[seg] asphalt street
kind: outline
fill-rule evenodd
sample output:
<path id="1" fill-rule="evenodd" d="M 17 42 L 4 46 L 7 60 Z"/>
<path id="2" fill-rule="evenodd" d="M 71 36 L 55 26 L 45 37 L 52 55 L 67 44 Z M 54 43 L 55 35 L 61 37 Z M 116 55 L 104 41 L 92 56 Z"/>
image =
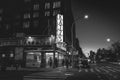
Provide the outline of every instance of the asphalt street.
<path id="1" fill-rule="evenodd" d="M 99 64 L 92 64 L 90 68 L 83 68 L 79 70 L 77 69 L 67 69 L 63 67 L 61 67 L 47 71 L 46 69 L 46 71 L 34 70 L 35 71 L 27 70 L 23 70 L 15 71 L 13 70 L 9 71 L 11 70 L 4 72 L 0 71 L 0 80 L 120 80 L 120 65 L 117 65 L 109 63 L 101 63 Z"/>
<path id="2" fill-rule="evenodd" d="M 66 80 L 120 80 L 120 65 L 116 65 L 105 63 L 100 63 L 102 64 L 91 65 L 91 68 L 86 69 L 82 69 L 77 72 L 79 73 L 76 73 L 73 75 L 67 78 Z"/>

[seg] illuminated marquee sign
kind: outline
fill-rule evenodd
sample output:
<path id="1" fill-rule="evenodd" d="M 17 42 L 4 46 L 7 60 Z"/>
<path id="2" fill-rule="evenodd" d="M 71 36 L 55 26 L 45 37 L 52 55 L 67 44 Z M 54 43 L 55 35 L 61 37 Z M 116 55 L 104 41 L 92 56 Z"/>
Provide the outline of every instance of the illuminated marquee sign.
<path id="1" fill-rule="evenodd" d="M 25 46 L 50 46 L 54 43 L 52 43 L 52 39 L 50 35 L 50 37 L 48 36 L 35 37 L 29 36 L 30 37 L 26 37 L 24 43 Z"/>
<path id="2" fill-rule="evenodd" d="M 57 16 L 57 22 L 56 35 L 56 43 L 61 42 L 63 42 L 63 15 L 59 14 Z"/>
<path id="3" fill-rule="evenodd" d="M 57 48 L 59 48 L 65 51 L 66 51 L 66 49 L 65 45 L 63 41 L 63 15 L 59 14 L 57 16 L 57 22 L 56 35 L 56 44 Z"/>
<path id="4" fill-rule="evenodd" d="M 19 45 L 19 41 L 17 40 L 7 39 L 3 39 L 5 40 L 0 40 L 0 46 L 12 46 Z"/>

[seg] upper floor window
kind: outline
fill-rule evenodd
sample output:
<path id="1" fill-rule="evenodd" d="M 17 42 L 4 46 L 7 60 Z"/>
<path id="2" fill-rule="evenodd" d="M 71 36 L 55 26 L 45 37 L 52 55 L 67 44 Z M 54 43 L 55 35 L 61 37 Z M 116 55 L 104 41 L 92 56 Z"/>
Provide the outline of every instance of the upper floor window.
<path id="1" fill-rule="evenodd" d="M 39 12 L 34 12 L 33 14 L 33 18 L 38 18 L 39 16 Z"/>
<path id="2" fill-rule="evenodd" d="M 30 18 L 30 13 L 25 13 L 24 15 L 24 19 Z"/>
<path id="3" fill-rule="evenodd" d="M 53 16 L 54 16 L 60 13 L 60 10 L 54 10 L 53 12 Z"/>
<path id="4" fill-rule="evenodd" d="M 61 7 L 61 2 L 59 1 L 55 2 L 53 2 L 53 8 L 57 8 Z"/>
<path id="5" fill-rule="evenodd" d="M 0 15 L 0 21 L 2 21 L 2 17 Z"/>
<path id="6" fill-rule="evenodd" d="M 30 26 L 30 22 L 28 20 L 27 22 L 23 22 L 23 28 L 29 28 Z"/>
<path id="7" fill-rule="evenodd" d="M 3 13 L 3 9 L 0 9 L 0 14 Z"/>
<path id="8" fill-rule="evenodd" d="M 46 11 L 45 14 L 45 16 L 50 16 L 50 11 Z"/>
<path id="9" fill-rule="evenodd" d="M 33 9 L 34 10 L 39 10 L 39 4 L 34 4 Z"/>
<path id="10" fill-rule="evenodd" d="M 45 3 L 45 9 L 50 9 L 50 3 Z"/>
<path id="11" fill-rule="evenodd" d="M 6 24 L 6 28 L 7 30 L 11 27 L 10 26 L 9 24 Z"/>
<path id="12" fill-rule="evenodd" d="M 34 27 L 38 27 L 39 25 L 39 21 L 38 20 L 34 20 L 33 23 L 33 24 Z"/>
<path id="13" fill-rule="evenodd" d="M 32 0 L 23 0 L 26 2 L 30 2 Z"/>

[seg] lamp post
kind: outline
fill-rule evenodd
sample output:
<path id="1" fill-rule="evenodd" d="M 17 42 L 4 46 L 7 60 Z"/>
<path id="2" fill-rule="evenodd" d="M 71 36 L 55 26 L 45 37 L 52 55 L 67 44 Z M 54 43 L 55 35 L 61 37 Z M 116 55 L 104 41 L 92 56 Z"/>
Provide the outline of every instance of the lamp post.
<path id="1" fill-rule="evenodd" d="M 109 38 L 107 38 L 106 41 L 109 42 L 112 40 Z"/>
<path id="2" fill-rule="evenodd" d="M 81 17 L 77 17 L 72 24 L 71 31 L 72 35 L 71 33 L 71 38 L 72 42 L 71 40 L 72 44 L 72 68 L 73 66 L 73 51 L 74 47 L 73 44 L 74 46 L 73 40 L 73 36 L 74 32 L 73 34 L 73 29 L 75 22 L 82 19 L 83 18 L 84 19 L 88 19 L 88 15 L 84 15 L 84 18 L 83 16 Z"/>
<path id="3" fill-rule="evenodd" d="M 72 36 L 71 35 L 72 45 L 72 49 L 73 47 L 73 29 L 75 22 L 83 18 L 83 17 L 79 17 L 77 18 L 76 18 L 72 24 L 71 30 Z M 88 15 L 84 15 L 84 20 L 85 19 L 88 19 Z"/>

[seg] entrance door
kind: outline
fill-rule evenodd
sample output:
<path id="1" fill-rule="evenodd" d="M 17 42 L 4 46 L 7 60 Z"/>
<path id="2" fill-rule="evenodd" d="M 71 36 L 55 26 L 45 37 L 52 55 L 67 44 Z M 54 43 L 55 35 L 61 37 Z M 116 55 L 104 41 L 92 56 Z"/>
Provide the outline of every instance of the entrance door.
<path id="1" fill-rule="evenodd" d="M 26 56 L 26 67 L 40 67 L 41 63 L 41 53 L 39 52 L 28 52 Z"/>
<path id="2" fill-rule="evenodd" d="M 51 52 L 47 53 L 46 54 L 46 67 L 50 67 L 50 57 L 52 59 L 52 63 L 53 63 L 53 53 Z M 54 64 L 52 64 L 52 65 L 53 65 Z M 51 67 L 52 67 L 52 66 L 51 65 Z"/>

